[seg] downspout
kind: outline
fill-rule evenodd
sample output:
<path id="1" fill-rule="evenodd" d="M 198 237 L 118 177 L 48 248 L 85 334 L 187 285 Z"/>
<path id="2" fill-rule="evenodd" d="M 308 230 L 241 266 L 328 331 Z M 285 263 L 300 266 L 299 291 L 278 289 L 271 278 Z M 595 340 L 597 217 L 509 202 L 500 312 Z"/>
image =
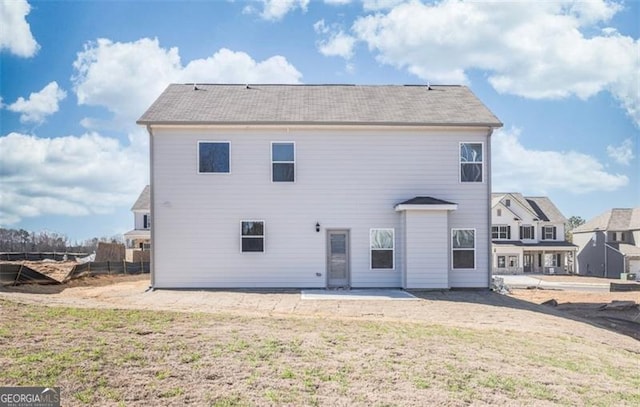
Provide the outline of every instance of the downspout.
<path id="1" fill-rule="evenodd" d="M 486 152 L 486 167 L 488 195 L 488 214 L 487 218 L 488 226 L 487 224 L 488 238 L 488 265 L 487 263 L 488 271 L 487 275 L 488 279 L 487 286 L 490 290 L 492 283 L 492 269 L 493 259 L 491 233 L 492 219 L 491 195 L 492 191 L 491 174 L 491 136 L 493 132 L 493 128 L 489 127 L 487 135 Z"/>
<path id="2" fill-rule="evenodd" d="M 151 251 L 150 260 L 150 289 L 155 290 L 155 257 L 156 249 L 154 236 L 156 227 L 155 214 L 154 184 L 153 182 L 154 178 L 153 153 L 154 150 L 153 145 L 153 135 L 151 125 L 146 126 L 149 137 L 149 160 L 150 176 L 149 180 L 150 190 L 150 213 L 153 224 L 150 230 Z"/>

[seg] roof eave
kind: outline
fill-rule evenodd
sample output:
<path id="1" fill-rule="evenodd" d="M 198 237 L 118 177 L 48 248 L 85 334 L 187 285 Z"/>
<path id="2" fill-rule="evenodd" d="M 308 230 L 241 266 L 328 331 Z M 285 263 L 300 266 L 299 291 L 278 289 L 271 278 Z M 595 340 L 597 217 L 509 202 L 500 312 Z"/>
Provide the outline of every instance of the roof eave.
<path id="1" fill-rule="evenodd" d="M 280 126 L 284 125 L 295 126 L 311 126 L 315 125 L 338 126 L 383 126 L 396 127 L 400 126 L 411 127 L 462 127 L 493 128 L 499 128 L 504 125 L 500 122 L 481 122 L 477 123 L 469 122 L 453 122 L 449 123 L 427 122 L 378 122 L 374 121 L 370 122 L 340 121 L 186 121 L 138 120 L 135 124 L 147 126 L 228 126 L 267 125 Z"/>

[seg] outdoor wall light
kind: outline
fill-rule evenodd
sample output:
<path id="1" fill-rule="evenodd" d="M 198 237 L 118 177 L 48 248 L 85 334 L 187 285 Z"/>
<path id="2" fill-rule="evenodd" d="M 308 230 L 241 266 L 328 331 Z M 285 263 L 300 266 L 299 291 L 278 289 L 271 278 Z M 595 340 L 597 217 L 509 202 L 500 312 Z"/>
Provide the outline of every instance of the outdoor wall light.
<path id="1" fill-rule="evenodd" d="M 318 221 L 315 226 L 315 228 L 316 232 L 320 232 L 320 225 Z"/>

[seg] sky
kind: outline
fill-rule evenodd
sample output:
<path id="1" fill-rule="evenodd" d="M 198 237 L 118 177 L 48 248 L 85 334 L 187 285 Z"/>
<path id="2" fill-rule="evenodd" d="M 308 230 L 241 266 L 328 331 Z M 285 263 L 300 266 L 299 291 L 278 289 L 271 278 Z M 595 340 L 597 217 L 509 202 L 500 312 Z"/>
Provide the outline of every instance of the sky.
<path id="1" fill-rule="evenodd" d="M 95 237 L 119 235 L 133 228 L 132 204 L 149 180 L 148 134 L 134 123 L 169 83 L 460 84 L 468 86 L 505 125 L 492 135 L 492 185 L 495 192 L 518 192 L 532 196 L 548 195 L 566 217 L 579 216 L 587 220 L 613 207 L 640 207 L 640 2 L 635 0 L 461 1 L 338 0 L 120 1 L 46 1 L 0 0 L 0 227 L 63 233 L 73 242 Z"/>

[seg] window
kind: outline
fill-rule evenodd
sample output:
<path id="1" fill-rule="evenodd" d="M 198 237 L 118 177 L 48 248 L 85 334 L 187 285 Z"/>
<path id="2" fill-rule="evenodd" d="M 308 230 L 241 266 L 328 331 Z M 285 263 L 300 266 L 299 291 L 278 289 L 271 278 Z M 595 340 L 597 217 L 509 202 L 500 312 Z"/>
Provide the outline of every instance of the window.
<path id="1" fill-rule="evenodd" d="M 505 202 L 505 206 L 510 207 L 511 201 L 510 199 L 506 199 Z"/>
<path id="2" fill-rule="evenodd" d="M 475 269 L 475 229 L 452 229 L 452 265 L 453 269 Z"/>
<path id="3" fill-rule="evenodd" d="M 241 221 L 241 240 L 242 252 L 264 252 L 264 221 Z"/>
<path id="4" fill-rule="evenodd" d="M 143 228 L 146 229 L 150 229 L 151 227 L 151 215 L 149 214 L 144 214 L 143 217 Z"/>
<path id="5" fill-rule="evenodd" d="M 511 237 L 510 230 L 510 226 L 492 226 L 492 239 L 510 239 Z"/>
<path id="6" fill-rule="evenodd" d="M 509 268 L 514 268 L 518 267 L 518 257 L 516 256 L 509 256 Z"/>
<path id="7" fill-rule="evenodd" d="M 460 182 L 483 182 L 483 143 L 460 143 Z"/>
<path id="8" fill-rule="evenodd" d="M 531 239 L 535 239 L 535 230 L 534 226 L 526 225 L 522 226 L 520 226 L 520 239 L 522 240 Z"/>
<path id="9" fill-rule="evenodd" d="M 394 229 L 371 229 L 370 234 L 371 269 L 394 269 L 394 254 L 395 244 Z"/>
<path id="10" fill-rule="evenodd" d="M 556 227 L 554 226 L 543 226 L 542 232 L 543 236 L 543 240 L 556 240 Z"/>
<path id="11" fill-rule="evenodd" d="M 230 142 L 198 142 L 199 169 L 199 173 L 230 173 Z"/>
<path id="12" fill-rule="evenodd" d="M 506 256 L 498 256 L 497 261 L 497 267 L 500 268 L 505 268 L 506 266 Z"/>
<path id="13" fill-rule="evenodd" d="M 271 146 L 272 168 L 272 182 L 295 182 L 295 150 L 293 142 L 272 142 Z"/>
<path id="14" fill-rule="evenodd" d="M 499 217 L 502 216 L 502 212 L 501 209 L 497 209 L 496 211 L 496 215 Z"/>
<path id="15" fill-rule="evenodd" d="M 544 266 L 547 267 L 559 267 L 561 264 L 561 254 L 559 253 L 546 253 L 544 257 Z"/>
<path id="16" fill-rule="evenodd" d="M 625 237 L 624 232 L 613 232 L 613 241 L 616 242 L 625 242 Z"/>

